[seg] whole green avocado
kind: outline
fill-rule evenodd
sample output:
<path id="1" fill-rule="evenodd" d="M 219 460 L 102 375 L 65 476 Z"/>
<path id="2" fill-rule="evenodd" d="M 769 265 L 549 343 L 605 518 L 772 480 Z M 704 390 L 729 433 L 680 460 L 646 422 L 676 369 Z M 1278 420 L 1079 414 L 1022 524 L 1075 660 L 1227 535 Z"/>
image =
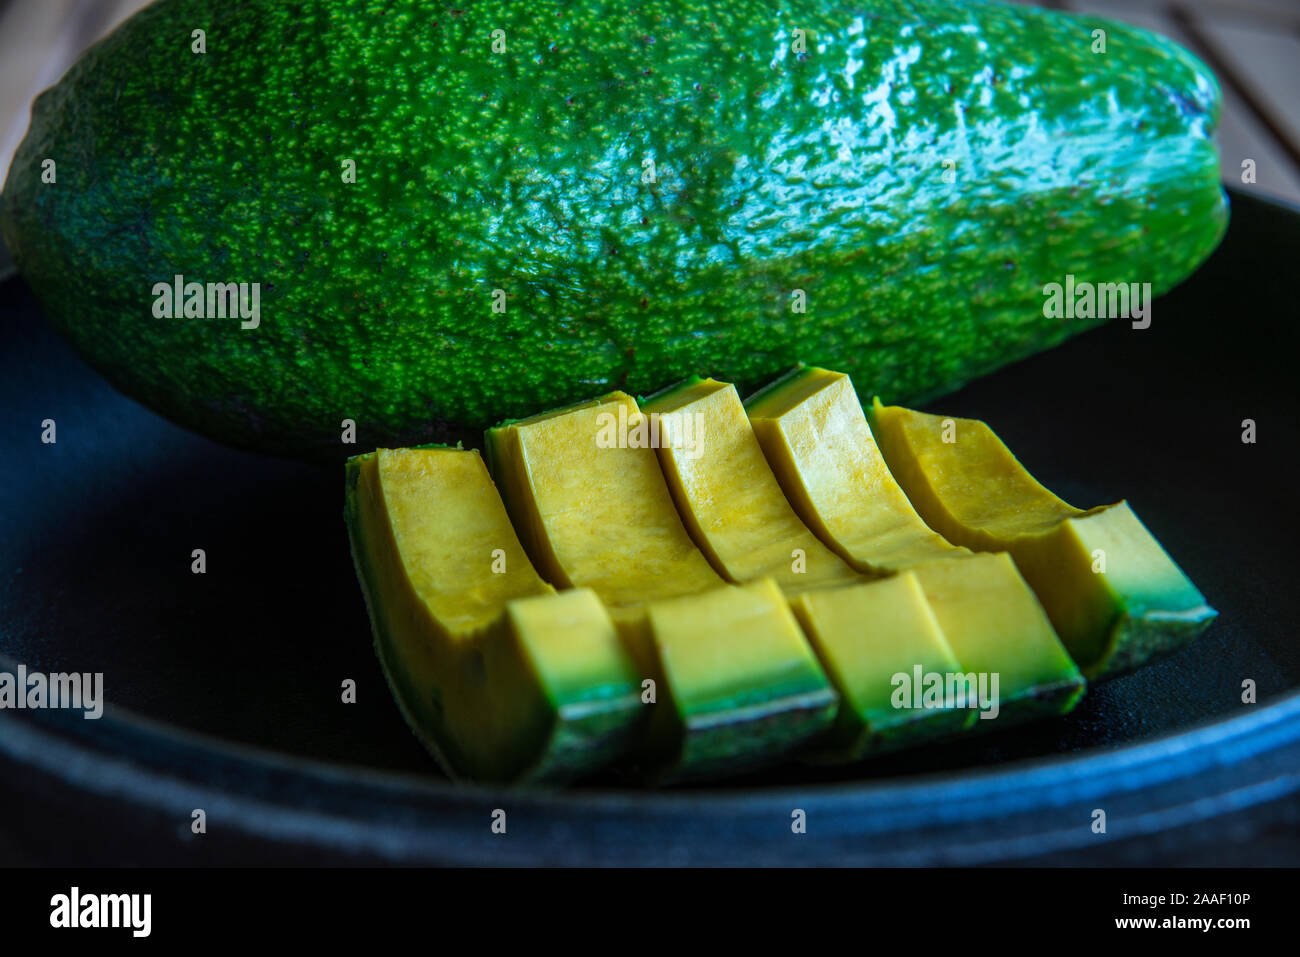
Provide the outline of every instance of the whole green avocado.
<path id="1" fill-rule="evenodd" d="M 1112 22 L 980 1 L 701 0 L 468 0 L 453 6 L 418 0 L 159 0 L 98 44 L 38 101 L 0 198 L 2 235 L 51 321 L 84 358 L 124 392 L 180 423 L 237 446 L 308 458 L 341 457 L 360 448 L 479 438 L 484 427 L 617 388 L 642 394 L 694 373 L 728 379 L 748 391 L 799 361 L 846 370 L 862 390 L 910 403 L 934 396 L 1103 321 L 1044 315 L 1046 283 L 1149 283 L 1157 295 L 1188 275 L 1218 244 L 1228 217 L 1212 141 L 1220 91 L 1209 69 L 1169 40 Z"/>

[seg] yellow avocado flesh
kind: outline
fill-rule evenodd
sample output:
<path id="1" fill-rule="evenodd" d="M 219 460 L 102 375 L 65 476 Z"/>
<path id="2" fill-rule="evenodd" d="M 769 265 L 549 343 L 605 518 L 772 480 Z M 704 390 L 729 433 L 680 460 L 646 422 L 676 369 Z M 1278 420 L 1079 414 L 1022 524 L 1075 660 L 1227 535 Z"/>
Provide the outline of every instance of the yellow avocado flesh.
<path id="1" fill-rule="evenodd" d="M 649 599 L 673 597 L 714 588 L 722 583 L 681 524 L 652 449 L 620 442 L 620 422 L 629 432 L 644 427 L 641 413 L 632 397 L 614 392 L 604 398 L 488 430 L 487 442 L 490 465 L 524 544 L 547 579 L 564 588 L 579 585 L 592 588 L 611 609 L 640 605 Z"/>
<path id="2" fill-rule="evenodd" d="M 559 585 L 590 587 L 606 604 L 643 676 L 665 685 L 664 648 L 675 641 L 665 625 L 653 626 L 648 603 L 679 599 L 688 611 L 698 597 L 701 620 L 709 620 L 712 596 L 726 585 L 691 539 L 675 507 L 646 430 L 650 423 L 630 396 L 614 392 L 605 398 L 488 430 L 489 460 L 517 529 L 545 575 Z M 645 756 L 652 762 L 671 761 L 680 776 L 709 772 L 718 765 L 749 764 L 775 759 L 831 720 L 809 704 L 818 694 L 834 703 L 834 693 L 800 635 L 800 657 L 792 664 L 785 646 L 756 639 L 760 623 L 778 612 L 760 603 L 745 618 L 735 603 L 757 601 L 743 591 L 727 607 L 738 621 L 697 642 L 716 649 L 709 663 L 718 673 L 692 676 L 693 659 L 680 659 L 667 694 L 658 694 Z M 755 677 L 744 709 L 726 710 L 726 697 L 695 695 L 706 681 L 729 682 L 737 673 Z M 786 680 L 792 667 L 807 678 L 804 662 L 812 657 L 816 675 L 795 684 Z M 669 720 L 661 711 L 692 716 L 690 721 Z M 693 626 L 683 634 L 702 635 L 702 628 Z M 764 684 L 762 675 L 787 676 Z"/>
<path id="3" fill-rule="evenodd" d="M 906 572 L 892 577 L 850 586 L 805 591 L 790 604 L 841 698 L 841 706 L 821 759 L 848 760 L 960 731 L 977 718 L 970 709 L 906 707 L 895 706 L 895 676 L 903 674 L 909 682 L 918 668 L 923 673 L 954 674 L 962 671 L 914 573 Z"/>
<path id="4" fill-rule="evenodd" d="M 357 489 L 366 508 L 365 517 L 386 524 L 394 546 L 393 558 L 401 561 L 400 575 L 428 610 L 428 619 L 455 641 L 470 637 L 497 619 L 507 600 L 554 591 L 535 571 L 512 528 L 481 457 L 476 452 L 447 449 L 381 450 L 362 459 Z M 506 572 L 494 572 L 494 562 Z"/>
<path id="5" fill-rule="evenodd" d="M 693 536 L 721 574 L 737 583 L 769 578 L 778 583 L 788 598 L 810 591 L 838 591 L 847 587 L 857 598 L 824 596 L 795 606 L 799 619 L 824 668 L 840 694 L 867 684 L 888 687 L 889 675 L 879 662 L 854 650 L 870 646 L 876 633 L 872 619 L 835 613 L 846 602 L 870 603 L 868 596 L 899 594 L 893 586 L 876 590 L 863 587 L 868 580 L 825 545 L 796 514 L 766 459 L 734 386 L 711 380 L 692 380 L 650 398 L 642 410 L 660 420 L 659 457 L 674 498 Z M 850 760 L 885 746 L 884 739 L 892 735 L 940 734 L 964 726 L 969 715 L 894 714 L 889 722 L 845 702 L 821 760 Z M 922 620 L 896 618 L 888 638 L 904 647 L 940 645 L 950 657 L 943 634 L 932 634 L 933 618 L 928 615 Z M 953 551 L 938 535 L 929 534 L 944 551 Z"/>
<path id="6" fill-rule="evenodd" d="M 661 420 L 661 430 L 678 440 L 660 443 L 658 454 L 673 497 L 692 536 L 720 574 L 732 582 L 746 582 L 765 577 L 774 578 L 789 595 L 808 587 L 856 582 L 862 577 L 823 544 L 795 513 L 765 459 L 734 386 L 710 379 L 692 381 L 656 395 L 644 404 L 643 411 Z"/>
<path id="7" fill-rule="evenodd" d="M 1084 677 L 1053 629 L 1046 612 L 1007 553 L 983 553 L 967 559 L 944 559 L 911 566 L 964 672 L 997 676 L 1001 705 L 998 717 L 1005 722 L 1044 713 L 1055 714 L 1071 711 L 1085 689 Z"/>
<path id="8" fill-rule="evenodd" d="M 410 726 L 452 776 L 488 781 L 567 780 L 605 765 L 626 747 L 641 716 L 639 676 L 603 606 L 590 591 L 558 593 L 535 573 L 515 534 L 479 453 L 452 449 L 379 450 L 348 463 L 347 518 L 354 559 L 366 597 L 381 665 Z"/>
<path id="9" fill-rule="evenodd" d="M 1087 677 L 1095 679 L 1121 673 L 1173 650 L 1204 631 L 1216 614 L 1125 502 L 1084 511 L 1067 504 L 1035 480 L 989 427 L 980 421 L 933 415 L 877 404 L 872 411 L 872 427 L 889 466 L 926 523 L 952 541 L 979 550 L 1008 551 L 1042 603 L 1064 643 Z"/>
<path id="10" fill-rule="evenodd" d="M 817 368 L 804 368 L 782 378 L 746 402 L 745 409 L 764 456 L 798 515 L 827 545 L 855 567 L 880 571 L 894 570 L 919 561 L 970 554 L 968 550 L 954 546 L 922 521 L 886 464 L 871 433 L 849 376 Z"/>
<path id="11" fill-rule="evenodd" d="M 677 777 L 689 777 L 692 769 L 732 772 L 774 761 L 827 729 L 838 707 L 837 698 L 776 583 L 768 579 L 744 586 L 725 585 L 702 594 L 650 603 L 647 611 L 663 689 L 669 693 L 672 708 L 655 709 L 655 721 L 675 724 L 675 733 L 658 735 L 659 739 L 675 742 L 676 751 L 659 759 Z"/>
<path id="12" fill-rule="evenodd" d="M 1005 705 L 998 716 L 1004 718 L 1070 710 L 1080 697 L 1084 682 L 1043 608 L 1008 555 L 977 554 L 951 544 L 924 522 L 885 462 L 848 376 L 810 367 L 788 375 L 752 398 L 746 407 L 763 452 L 799 516 L 856 569 L 880 573 L 910 569 L 915 573 L 948 643 L 964 671 L 999 675 L 999 693 Z"/>

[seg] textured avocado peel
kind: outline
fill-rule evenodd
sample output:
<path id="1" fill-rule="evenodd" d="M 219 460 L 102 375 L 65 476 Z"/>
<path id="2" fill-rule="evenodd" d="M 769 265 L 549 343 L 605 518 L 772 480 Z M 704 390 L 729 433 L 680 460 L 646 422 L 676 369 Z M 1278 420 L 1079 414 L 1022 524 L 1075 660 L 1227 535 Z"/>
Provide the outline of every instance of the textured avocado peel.
<path id="1" fill-rule="evenodd" d="M 1091 51 L 1093 20 L 996 3 L 874 0 L 859 8 L 825 0 L 739 1 L 707 10 L 682 2 L 580 5 L 567 17 L 523 0 L 487 0 L 453 12 L 419 2 L 159 0 L 94 47 L 39 100 L 0 197 L 0 228 L 19 268 L 59 332 L 118 388 L 177 422 L 235 445 L 292 456 L 340 458 L 339 420 L 353 419 L 361 448 L 476 439 L 485 427 L 617 388 L 638 395 L 693 372 L 733 381 L 745 394 L 799 360 L 845 370 L 863 387 L 916 403 L 1097 324 L 1042 315 L 1042 288 L 1071 274 L 1094 283 L 1148 281 L 1157 295 L 1185 277 L 1220 241 L 1227 213 L 1212 139 L 1219 93 L 1209 69 L 1170 41 L 1110 22 L 1105 54 Z M 201 283 L 260 283 L 260 324 L 248 330 L 235 318 L 155 318 L 151 289 L 179 275 Z M 194 23 L 206 24 L 207 53 L 188 50 Z M 57 184 L 40 181 L 45 158 L 58 161 Z M 795 50 L 793 29 L 805 31 L 807 51 Z"/>

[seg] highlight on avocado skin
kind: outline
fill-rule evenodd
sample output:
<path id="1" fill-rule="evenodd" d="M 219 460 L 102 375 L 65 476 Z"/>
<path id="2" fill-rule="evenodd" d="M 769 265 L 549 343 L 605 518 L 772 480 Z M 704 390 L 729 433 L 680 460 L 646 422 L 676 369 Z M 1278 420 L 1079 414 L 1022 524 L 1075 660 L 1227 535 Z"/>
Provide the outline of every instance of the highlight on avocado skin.
<path id="1" fill-rule="evenodd" d="M 1043 287 L 1067 276 L 1096 285 L 1141 283 L 1157 296 L 1187 276 L 1219 243 L 1228 216 L 1213 139 L 1220 94 L 1210 70 L 1175 43 L 1134 28 L 1108 23 L 1108 51 L 1098 56 L 1073 15 L 969 0 L 870 0 L 855 8 L 824 0 L 577 4 L 564 16 L 527 0 L 483 0 L 453 11 L 419 0 L 247 0 L 158 0 L 91 49 L 38 101 L 0 197 L 0 230 L 18 268 L 61 335 L 117 388 L 174 421 L 240 448 L 336 462 L 356 449 L 339 440 L 339 420 L 355 421 L 358 449 L 476 440 L 484 428 L 616 389 L 640 396 L 693 372 L 711 374 L 747 393 L 798 362 L 828 365 L 898 402 L 930 398 L 1100 323 L 1101 315 L 1044 316 Z M 42 181 L 44 159 L 58 156 L 57 185 Z M 186 46 L 198 23 L 206 30 L 202 56 Z"/>

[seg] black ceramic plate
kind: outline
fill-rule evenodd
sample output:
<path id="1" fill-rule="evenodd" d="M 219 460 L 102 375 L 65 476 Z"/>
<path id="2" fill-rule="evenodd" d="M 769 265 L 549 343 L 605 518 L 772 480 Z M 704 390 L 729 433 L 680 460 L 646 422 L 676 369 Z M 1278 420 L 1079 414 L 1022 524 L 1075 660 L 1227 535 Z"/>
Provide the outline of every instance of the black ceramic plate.
<path id="1" fill-rule="evenodd" d="M 100 722 L 58 712 L 0 711 L 0 859 L 91 862 L 355 860 L 614 863 L 928 863 L 1047 859 L 1167 860 L 1196 821 L 1225 821 L 1205 858 L 1230 863 L 1234 837 L 1267 835 L 1300 787 L 1300 588 L 1296 583 L 1297 314 L 1295 286 L 1300 214 L 1237 193 L 1227 240 L 1191 281 L 1155 303 L 1149 330 L 1118 321 L 983 380 L 935 404 L 937 410 L 987 419 L 1046 485 L 1080 506 L 1126 498 L 1221 614 L 1207 635 L 1172 658 L 1092 690 L 1072 715 L 840 769 L 789 767 L 700 789 L 654 792 L 620 790 L 607 781 L 545 795 L 454 786 L 442 779 L 401 720 L 378 669 L 342 523 L 342 473 L 231 451 L 177 428 L 115 393 L 53 336 L 20 278 L 0 286 L 0 662 L 46 671 L 103 672 L 109 709 Z M 1295 839 L 1237 861 L 1294 860 Z M 197 839 L 188 828 L 194 807 L 207 811 L 209 834 Z M 490 833 L 492 809 L 508 810 L 507 837 Z M 341 703 L 340 684 L 351 677 L 360 688 L 357 704 Z M 206 550 L 207 574 L 190 573 L 192 549 Z M 791 834 L 793 809 L 808 813 L 808 834 Z M 41 443 L 42 420 L 56 420 L 57 443 Z M 1259 703 L 1242 704 L 1244 680 L 1256 682 Z M 1107 833 L 1091 829 L 1094 808 L 1107 811 Z M 1245 418 L 1256 421 L 1257 443 L 1242 443 Z"/>

